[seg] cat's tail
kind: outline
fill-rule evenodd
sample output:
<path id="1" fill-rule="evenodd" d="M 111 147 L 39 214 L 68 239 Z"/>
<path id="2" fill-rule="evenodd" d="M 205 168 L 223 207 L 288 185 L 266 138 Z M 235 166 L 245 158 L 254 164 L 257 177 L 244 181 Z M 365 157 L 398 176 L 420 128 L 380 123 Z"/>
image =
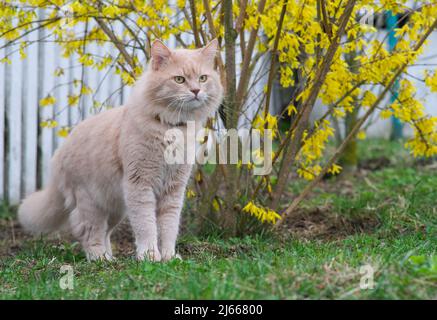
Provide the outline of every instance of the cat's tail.
<path id="1" fill-rule="evenodd" d="M 58 230 L 63 225 L 67 218 L 64 195 L 62 193 L 57 187 L 52 185 L 43 190 L 35 192 L 26 198 L 19 207 L 18 212 L 18 220 L 24 229 L 34 234 L 43 234 L 52 232 Z"/>

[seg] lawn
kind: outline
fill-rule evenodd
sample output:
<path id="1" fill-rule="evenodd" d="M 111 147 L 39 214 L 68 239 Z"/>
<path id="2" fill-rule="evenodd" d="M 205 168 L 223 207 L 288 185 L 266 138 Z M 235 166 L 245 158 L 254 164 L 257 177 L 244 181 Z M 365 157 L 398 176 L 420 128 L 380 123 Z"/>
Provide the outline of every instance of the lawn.
<path id="1" fill-rule="evenodd" d="M 14 210 L 4 207 L 0 216 L 0 299 L 264 299 L 437 299 L 437 165 L 431 161 L 414 160 L 403 150 L 400 144 L 371 140 L 360 144 L 361 163 L 358 173 L 346 178 L 336 177 L 324 180 L 293 218 L 286 221 L 278 234 L 268 233 L 224 240 L 217 237 L 199 238 L 186 233 L 180 237 L 178 248 L 184 259 L 165 263 L 136 262 L 132 257 L 132 247 L 123 235 L 118 235 L 119 241 L 114 246 L 119 258 L 112 262 L 88 263 L 77 244 L 55 238 L 35 239 L 23 235 L 14 219 Z M 60 281 L 64 275 L 61 271 L 63 265 L 69 265 L 73 273 L 73 289 L 61 289 Z M 290 197 L 301 186 L 294 184 L 289 187 Z M 373 269 L 373 283 L 364 281 Z M 360 288 L 360 282 L 366 282 L 371 288 Z"/>

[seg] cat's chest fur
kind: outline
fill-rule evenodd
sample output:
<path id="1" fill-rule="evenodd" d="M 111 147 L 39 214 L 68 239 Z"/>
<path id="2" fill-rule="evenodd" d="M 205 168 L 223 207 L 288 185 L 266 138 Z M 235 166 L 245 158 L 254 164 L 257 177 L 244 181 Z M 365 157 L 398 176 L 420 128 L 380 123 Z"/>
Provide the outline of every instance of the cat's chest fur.
<path id="1" fill-rule="evenodd" d="M 185 186 L 191 173 L 191 165 L 187 164 L 176 164 L 169 162 L 165 153 L 174 148 L 165 137 L 168 128 L 157 124 L 152 124 L 145 131 L 141 132 L 130 131 L 124 148 L 126 152 L 123 160 L 124 166 L 124 177 L 129 183 L 140 186 L 149 186 L 158 194 L 166 193 L 175 188 Z M 182 134 L 186 136 L 184 128 L 180 128 Z"/>

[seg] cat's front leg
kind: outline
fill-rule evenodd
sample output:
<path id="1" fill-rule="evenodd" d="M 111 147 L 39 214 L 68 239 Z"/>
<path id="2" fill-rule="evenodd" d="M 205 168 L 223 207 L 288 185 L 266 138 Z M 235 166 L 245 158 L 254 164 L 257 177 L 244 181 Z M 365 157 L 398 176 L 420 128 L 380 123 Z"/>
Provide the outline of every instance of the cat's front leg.
<path id="1" fill-rule="evenodd" d="M 128 182 L 125 189 L 126 194 L 125 199 L 126 199 L 127 213 L 135 238 L 137 259 L 142 260 L 146 259 L 157 262 L 161 260 L 161 255 L 158 246 L 158 237 L 156 215 L 156 198 L 152 189 L 134 185 Z"/>
<path id="2" fill-rule="evenodd" d="M 173 258 L 181 258 L 176 254 L 175 247 L 178 234 L 180 218 L 184 198 L 185 186 L 181 186 L 176 188 L 175 188 L 161 196 L 158 202 L 158 223 L 160 243 L 160 249 L 162 261 L 167 261 Z"/>

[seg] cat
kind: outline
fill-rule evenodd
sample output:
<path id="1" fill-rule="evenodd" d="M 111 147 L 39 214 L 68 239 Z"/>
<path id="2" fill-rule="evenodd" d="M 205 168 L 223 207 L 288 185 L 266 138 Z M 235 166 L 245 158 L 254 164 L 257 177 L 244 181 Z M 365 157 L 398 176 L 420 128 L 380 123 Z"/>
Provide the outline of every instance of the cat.
<path id="1" fill-rule="evenodd" d="M 33 193 L 23 201 L 18 210 L 18 218 L 24 229 L 35 234 L 49 233 L 60 230 L 67 230 L 80 242 L 88 260 L 113 259 L 110 236 L 116 225 L 125 217 L 129 220 L 135 239 L 137 260 L 167 261 L 177 256 L 175 249 L 185 191 L 193 166 L 189 164 L 168 164 L 164 158 L 164 150 L 168 144 L 164 138 L 166 131 L 173 128 L 181 129 L 186 134 L 187 121 L 195 121 L 197 127 L 205 123 L 206 119 L 215 113 L 223 98 L 223 90 L 218 72 L 214 66 L 214 60 L 218 50 L 218 42 L 216 38 L 201 49 L 170 49 L 157 39 L 151 44 L 151 58 L 146 71 L 135 84 L 127 103 L 123 106 L 105 111 L 85 120 L 75 127 L 64 143 L 55 153 L 52 159 L 50 180 L 45 189 Z"/>

